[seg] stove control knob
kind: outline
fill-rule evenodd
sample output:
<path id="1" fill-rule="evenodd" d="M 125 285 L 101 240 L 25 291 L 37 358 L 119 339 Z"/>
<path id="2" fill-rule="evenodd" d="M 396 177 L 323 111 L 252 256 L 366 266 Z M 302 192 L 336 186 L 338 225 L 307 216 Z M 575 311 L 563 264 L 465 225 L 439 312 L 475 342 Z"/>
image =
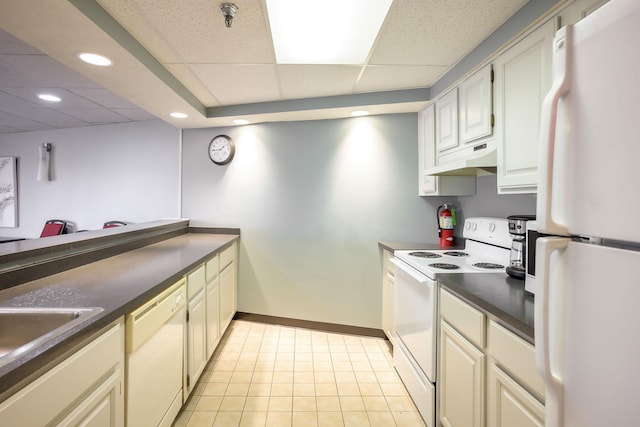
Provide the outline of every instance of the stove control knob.
<path id="1" fill-rule="evenodd" d="M 496 224 L 494 223 L 490 223 L 489 227 L 489 231 L 493 233 L 494 232 L 496 228 Z"/>

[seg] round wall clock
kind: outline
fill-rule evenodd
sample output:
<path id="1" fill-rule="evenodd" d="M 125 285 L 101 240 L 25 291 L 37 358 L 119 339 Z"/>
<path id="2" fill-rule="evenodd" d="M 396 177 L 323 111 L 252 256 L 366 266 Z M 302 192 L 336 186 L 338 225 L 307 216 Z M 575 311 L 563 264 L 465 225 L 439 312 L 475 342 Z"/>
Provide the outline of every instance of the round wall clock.
<path id="1" fill-rule="evenodd" d="M 234 155 L 235 151 L 235 147 L 233 141 L 229 136 L 225 135 L 218 135 L 212 139 L 209 145 L 208 153 L 210 158 L 215 164 L 222 165 L 226 164 L 231 161 Z"/>

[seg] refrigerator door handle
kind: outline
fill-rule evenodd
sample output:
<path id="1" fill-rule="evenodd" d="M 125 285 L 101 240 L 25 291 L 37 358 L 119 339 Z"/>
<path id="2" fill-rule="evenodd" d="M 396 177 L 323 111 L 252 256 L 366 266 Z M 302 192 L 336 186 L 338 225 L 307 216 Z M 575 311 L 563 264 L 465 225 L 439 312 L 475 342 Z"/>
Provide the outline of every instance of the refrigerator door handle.
<path id="1" fill-rule="evenodd" d="M 570 55 L 573 39 L 573 25 L 568 25 L 557 32 L 553 42 L 553 82 L 550 90 L 544 99 L 541 112 L 538 184 L 537 214 L 536 218 L 538 229 L 548 234 L 567 235 L 568 231 L 567 225 L 562 223 L 552 215 L 553 211 L 557 207 L 552 204 L 553 200 L 564 200 L 563 196 L 554 198 L 552 194 L 560 189 L 553 187 L 554 158 L 558 112 L 559 103 L 561 98 L 568 94 L 571 88 L 571 59 Z"/>
<path id="2" fill-rule="evenodd" d="M 546 411 L 546 427 L 563 426 L 562 412 L 564 383 L 557 366 L 553 366 L 553 362 L 558 362 L 561 343 L 554 344 L 551 339 L 550 328 L 550 299 L 558 297 L 562 292 L 563 283 L 551 283 L 554 279 L 550 271 L 553 253 L 565 251 L 571 241 L 569 238 L 554 237 L 543 237 L 536 240 L 536 264 L 540 280 L 536 290 L 535 309 L 535 327 L 534 332 L 535 336 L 536 362 L 538 369 L 546 385 L 546 396 L 545 401 Z M 555 316 L 554 329 L 563 327 L 557 324 L 559 317 Z"/>

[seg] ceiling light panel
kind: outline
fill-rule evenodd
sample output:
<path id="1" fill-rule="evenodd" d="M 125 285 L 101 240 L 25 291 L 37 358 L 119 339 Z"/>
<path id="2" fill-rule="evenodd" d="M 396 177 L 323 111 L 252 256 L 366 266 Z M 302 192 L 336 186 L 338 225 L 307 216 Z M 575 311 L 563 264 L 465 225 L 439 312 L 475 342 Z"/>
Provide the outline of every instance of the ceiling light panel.
<path id="1" fill-rule="evenodd" d="M 282 64 L 364 64 L 374 43 L 393 0 L 324 0 L 310 1 L 288 0 L 266 0 L 277 63 Z"/>

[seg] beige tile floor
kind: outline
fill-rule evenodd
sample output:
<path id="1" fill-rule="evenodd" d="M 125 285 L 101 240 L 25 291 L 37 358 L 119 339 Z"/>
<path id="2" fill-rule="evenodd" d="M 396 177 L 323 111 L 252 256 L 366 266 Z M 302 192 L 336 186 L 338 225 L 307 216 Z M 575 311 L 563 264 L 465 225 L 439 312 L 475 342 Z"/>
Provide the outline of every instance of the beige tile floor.
<path id="1" fill-rule="evenodd" d="M 263 426 L 268 427 L 358 427 L 362 426 L 379 427 L 424 427 L 423 423 L 413 403 L 393 368 L 390 348 L 387 341 L 375 338 L 346 335 L 244 321 L 233 321 L 201 377 L 191 396 L 174 423 L 175 427 Z"/>

